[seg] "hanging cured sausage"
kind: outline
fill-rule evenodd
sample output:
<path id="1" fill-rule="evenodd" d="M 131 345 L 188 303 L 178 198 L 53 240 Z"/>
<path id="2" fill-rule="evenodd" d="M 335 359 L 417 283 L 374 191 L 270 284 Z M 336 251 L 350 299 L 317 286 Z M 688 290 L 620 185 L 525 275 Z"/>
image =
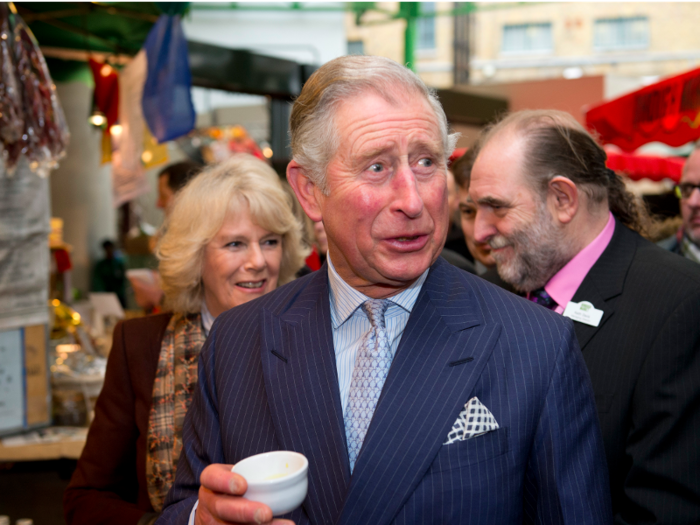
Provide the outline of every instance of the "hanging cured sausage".
<path id="1" fill-rule="evenodd" d="M 64 115 L 56 94 L 56 89 L 43 56 L 33 35 L 20 16 L 10 11 L 6 3 L 1 3 L 0 8 L 0 78 L 0 136 L 2 142 L 2 154 L 6 171 L 12 174 L 22 155 L 26 156 L 31 170 L 43 176 L 57 166 L 57 161 L 65 155 L 69 134 Z"/>

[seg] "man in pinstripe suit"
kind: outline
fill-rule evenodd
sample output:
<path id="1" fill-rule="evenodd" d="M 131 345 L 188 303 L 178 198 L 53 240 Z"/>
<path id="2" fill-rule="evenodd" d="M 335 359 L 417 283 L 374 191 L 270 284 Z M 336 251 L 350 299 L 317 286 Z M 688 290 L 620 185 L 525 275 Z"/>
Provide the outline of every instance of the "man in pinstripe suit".
<path id="1" fill-rule="evenodd" d="M 572 323 L 448 264 L 439 257 L 447 227 L 446 159 L 453 146 L 442 107 L 414 73 L 385 58 L 341 57 L 323 66 L 310 78 L 294 106 L 291 120 L 293 160 L 288 167 L 288 178 L 308 216 L 324 222 L 328 238 L 328 260 L 321 270 L 218 317 L 200 358 L 198 388 L 184 426 L 184 444 L 175 482 L 158 523 L 228 523 L 325 524 L 412 524 L 611 523 L 611 513 L 605 461 L 590 382 L 575 339 Z M 275 521 L 268 506 L 242 498 L 246 480 L 230 472 L 230 465 L 252 454 L 281 449 L 300 451 L 309 459 L 309 491 L 302 507 Z M 358 370 L 372 370 L 372 380 L 361 381 Z M 367 399 L 368 413 L 357 408 L 358 398 Z"/>
<path id="2" fill-rule="evenodd" d="M 700 524 L 700 266 L 651 244 L 633 230 L 643 230 L 644 215 L 617 175 L 605 166 L 606 153 L 570 114 L 548 111 L 523 111 L 509 116 L 482 135 L 471 174 L 469 194 L 477 204 L 475 231 L 477 241 L 490 243 L 501 277 L 539 303 L 574 320 L 576 334 L 593 383 L 609 467 L 613 510 L 617 524 Z"/>

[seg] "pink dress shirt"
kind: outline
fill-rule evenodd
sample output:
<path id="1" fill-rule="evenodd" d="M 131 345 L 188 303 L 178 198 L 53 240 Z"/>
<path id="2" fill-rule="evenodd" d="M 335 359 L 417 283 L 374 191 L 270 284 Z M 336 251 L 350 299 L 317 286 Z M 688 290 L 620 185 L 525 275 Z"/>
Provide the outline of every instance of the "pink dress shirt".
<path id="1" fill-rule="evenodd" d="M 611 212 L 609 214 L 609 219 L 605 227 L 597 237 L 574 257 L 558 272 L 551 278 L 545 286 L 545 291 L 556 301 L 557 307 L 553 310 L 557 313 L 562 314 L 589 271 L 605 250 L 613 237 L 615 226 L 615 220 Z"/>

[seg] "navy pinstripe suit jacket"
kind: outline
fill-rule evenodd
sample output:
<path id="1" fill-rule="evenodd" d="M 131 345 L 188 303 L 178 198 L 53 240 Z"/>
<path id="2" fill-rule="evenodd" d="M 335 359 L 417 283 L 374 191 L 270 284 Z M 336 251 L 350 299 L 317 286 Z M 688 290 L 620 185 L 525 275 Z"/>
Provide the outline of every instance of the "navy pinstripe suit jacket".
<path id="1" fill-rule="evenodd" d="M 309 493 L 302 507 L 288 516 L 298 524 L 411 524 L 610 523 L 612 518 L 606 464 L 591 385 L 570 321 L 439 260 L 431 268 L 402 337 L 352 477 L 350 473 L 332 339 L 326 268 L 219 316 L 200 357 L 198 388 L 184 425 L 184 444 L 175 483 L 158 524 L 186 524 L 197 495 L 199 474 L 210 463 L 234 463 L 253 454 L 279 449 L 299 451 L 309 458 Z M 453 445 L 442 445 L 464 404 L 475 395 L 490 409 L 501 427 L 497 430 Z"/>

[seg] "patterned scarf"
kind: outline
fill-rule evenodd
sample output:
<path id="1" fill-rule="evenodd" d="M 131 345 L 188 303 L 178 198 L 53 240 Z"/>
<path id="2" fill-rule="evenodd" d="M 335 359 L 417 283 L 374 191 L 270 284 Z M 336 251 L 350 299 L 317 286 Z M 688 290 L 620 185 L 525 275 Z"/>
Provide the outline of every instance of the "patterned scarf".
<path id="1" fill-rule="evenodd" d="M 202 328 L 201 315 L 197 314 L 174 314 L 169 323 L 163 338 L 153 389 L 151 409 L 149 419 L 147 442 L 146 474 L 148 494 L 155 512 L 161 512 L 165 497 L 174 480 L 177 464 L 182 448 L 182 430 L 185 415 L 189 407 L 197 380 L 197 359 L 206 338 Z"/>

